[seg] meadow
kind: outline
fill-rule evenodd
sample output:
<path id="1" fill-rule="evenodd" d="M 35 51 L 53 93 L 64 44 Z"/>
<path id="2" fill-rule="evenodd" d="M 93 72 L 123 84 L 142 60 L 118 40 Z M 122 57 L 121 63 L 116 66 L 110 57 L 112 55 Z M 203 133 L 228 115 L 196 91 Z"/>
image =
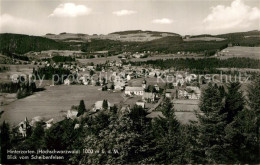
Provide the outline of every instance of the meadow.
<path id="1" fill-rule="evenodd" d="M 260 47 L 247 47 L 239 46 L 235 46 L 233 47 L 229 47 L 223 50 L 222 51 L 223 56 L 220 56 L 221 59 L 223 59 L 235 57 L 245 57 L 257 59 L 260 59 Z"/>
<path id="2" fill-rule="evenodd" d="M 69 86 L 61 85 L 59 86 L 52 86 L 46 87 L 46 90 L 39 92 L 25 98 L 17 100 L 7 105 L 2 106 L 1 108 L 4 112 L 0 120 L 3 121 L 8 121 L 11 125 L 17 124 L 25 118 L 32 119 L 33 117 L 40 116 L 44 117 L 46 120 L 52 118 L 56 121 L 62 120 L 65 116 L 66 112 L 70 109 L 72 105 L 78 105 L 81 99 L 83 99 L 85 103 L 87 109 L 90 109 L 96 101 L 101 100 L 107 99 L 112 105 L 120 103 L 123 99 L 121 92 L 117 93 L 109 92 L 110 91 L 104 92 L 98 89 L 101 87 L 92 86 L 74 85 Z"/>

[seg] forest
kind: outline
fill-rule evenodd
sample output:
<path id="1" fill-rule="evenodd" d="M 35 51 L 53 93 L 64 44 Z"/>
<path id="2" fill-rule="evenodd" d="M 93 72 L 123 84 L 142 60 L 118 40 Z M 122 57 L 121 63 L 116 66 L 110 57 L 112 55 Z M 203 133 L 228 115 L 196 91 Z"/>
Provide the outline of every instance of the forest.
<path id="1" fill-rule="evenodd" d="M 146 65 L 151 66 L 156 68 L 165 69 L 173 68 L 177 70 L 182 70 L 199 71 L 203 71 L 209 73 L 217 73 L 221 72 L 216 69 L 219 68 L 246 68 L 259 69 L 260 67 L 260 60 L 256 59 L 246 58 L 231 58 L 227 59 L 211 58 L 201 58 L 197 59 L 193 58 L 178 58 L 174 59 L 167 59 L 155 60 L 151 60 L 140 62 L 129 62 L 133 65 L 140 66 Z"/>
<path id="2" fill-rule="evenodd" d="M 15 93 L 17 94 L 17 98 L 20 99 L 30 95 L 39 90 L 37 88 L 35 82 L 23 81 L 19 81 L 17 82 L 6 82 L 0 83 L 0 92 L 3 93 Z"/>
<path id="3" fill-rule="evenodd" d="M 161 106 L 157 109 L 165 116 L 152 119 L 146 117 L 148 112 L 140 106 L 136 106 L 128 110 L 122 110 L 116 106 L 104 110 L 92 116 L 90 111 L 84 107 L 87 102 L 80 101 L 78 108 L 79 118 L 74 120 L 70 119 L 65 119 L 55 124 L 50 129 L 44 130 L 44 123 L 38 122 L 34 128 L 28 129 L 28 135 L 26 138 L 15 136 L 15 129 L 11 129 L 9 124 L 5 122 L 1 125 L 1 154 L 3 163 L 7 162 L 6 157 L 6 149 L 27 150 L 47 149 L 64 150 L 81 150 L 88 149 L 88 153 L 72 154 L 63 154 L 65 160 L 31 160 L 23 161 L 19 160 L 19 163 L 28 163 L 91 164 L 191 164 L 195 163 L 204 164 L 256 164 L 260 162 L 260 126 L 260 75 L 257 75 L 253 81 L 248 85 L 248 92 L 240 91 L 241 84 L 237 82 L 227 83 L 227 88 L 223 94 L 223 87 L 209 83 L 203 92 L 199 105 L 201 113 L 198 111 L 194 112 L 199 120 L 184 124 L 176 119 L 174 107 L 170 100 L 165 98 Z M 15 163 L 15 161 L 10 161 L 7 163 Z M 79 124 L 77 128 L 75 124 Z"/>
<path id="4" fill-rule="evenodd" d="M 50 66 L 43 66 L 45 67 L 36 68 L 38 69 L 33 68 L 33 73 L 36 77 L 38 79 L 40 78 L 46 80 L 52 80 L 54 77 L 54 81 L 58 84 L 64 83 L 62 81 L 62 77 L 63 78 L 64 78 L 63 80 L 65 80 L 67 76 L 71 74 L 70 70 L 68 69 L 60 68 L 62 67 L 57 68 Z M 56 76 L 53 75 L 58 75 L 59 77 L 59 78 Z"/>
<path id="5" fill-rule="evenodd" d="M 42 37 L 18 34 L 2 33 L 4 34 L 0 34 L 0 52 L 4 54 L 9 53 L 9 54 L 12 53 L 22 54 L 26 53 L 30 51 L 39 51 L 55 49 L 56 50 L 64 50 L 64 49 L 68 50 L 72 49 L 69 44 L 61 42 L 57 42 L 53 40 Z"/>

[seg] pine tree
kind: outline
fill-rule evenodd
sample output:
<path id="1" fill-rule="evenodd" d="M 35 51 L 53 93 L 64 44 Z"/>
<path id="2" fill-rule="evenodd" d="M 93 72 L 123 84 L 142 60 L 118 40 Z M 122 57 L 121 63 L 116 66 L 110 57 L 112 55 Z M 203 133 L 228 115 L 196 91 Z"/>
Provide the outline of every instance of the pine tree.
<path id="1" fill-rule="evenodd" d="M 0 146 L 1 152 L 0 151 L 1 156 L 1 163 L 7 163 L 8 159 L 7 161 L 7 148 L 8 150 L 11 146 L 10 145 L 10 131 L 9 124 L 4 121 L 0 128 L 1 131 L 0 132 L 1 139 L 0 144 L 1 148 Z"/>
<path id="2" fill-rule="evenodd" d="M 204 114 L 201 114 L 197 113 L 197 114 L 199 125 L 198 132 L 199 130 L 198 143 L 202 151 L 206 151 L 203 154 L 201 159 L 205 158 L 204 159 L 204 162 L 199 162 L 202 163 L 224 163 L 228 160 L 227 156 L 224 151 L 225 151 L 225 138 L 224 140 L 225 135 L 224 131 L 226 124 L 225 117 L 226 119 L 226 114 L 221 113 L 222 108 L 223 110 L 222 98 L 221 98 L 219 90 L 214 86 L 210 83 L 203 93 L 201 98 L 200 109 L 203 113 Z"/>
<path id="3" fill-rule="evenodd" d="M 155 138 L 154 137 L 155 147 L 151 149 L 155 152 L 152 156 L 151 158 L 152 162 L 161 163 L 182 163 L 180 159 L 180 150 L 181 152 L 180 147 L 181 147 L 179 142 L 180 134 L 180 125 L 179 121 L 175 117 L 173 105 L 169 99 L 165 99 L 161 107 L 162 115 L 163 113 L 164 117 L 155 118 L 155 120 L 153 124 L 153 130 Z"/>
<path id="4" fill-rule="evenodd" d="M 81 100 L 79 105 L 78 108 L 78 112 L 77 116 L 79 116 L 83 115 L 86 110 L 84 100 Z"/>
<path id="5" fill-rule="evenodd" d="M 254 162 L 259 163 L 260 161 L 260 122 L 260 74 L 256 74 L 253 79 L 252 83 L 249 85 L 248 96 L 248 100 L 249 110 L 251 117 L 252 123 L 251 127 L 253 127 L 256 129 L 252 129 L 251 133 L 250 131 L 251 137 L 255 137 L 256 141 L 256 152 L 252 153 L 251 151 L 251 153 L 254 158 Z"/>
<path id="6" fill-rule="evenodd" d="M 240 90 L 241 85 L 240 84 L 239 82 L 232 82 L 234 83 L 230 83 L 227 87 L 228 91 L 226 94 L 225 100 L 224 113 L 227 113 L 227 123 L 231 123 L 238 114 L 238 112 L 242 111 L 244 108 L 245 101 L 244 100 L 243 94 Z"/>
<path id="7" fill-rule="evenodd" d="M 106 110 L 108 109 L 108 101 L 107 100 L 103 100 L 102 107 L 105 111 Z"/>

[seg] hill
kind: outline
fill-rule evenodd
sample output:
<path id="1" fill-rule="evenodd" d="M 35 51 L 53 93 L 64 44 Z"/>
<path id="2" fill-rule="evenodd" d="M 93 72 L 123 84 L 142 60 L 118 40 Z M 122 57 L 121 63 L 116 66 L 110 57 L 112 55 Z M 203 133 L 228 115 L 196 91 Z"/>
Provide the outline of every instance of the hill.
<path id="1" fill-rule="evenodd" d="M 42 37 L 44 37 L 60 41 L 60 40 L 68 42 L 81 42 L 88 41 L 94 39 L 105 39 L 121 41 L 126 42 L 145 42 L 170 36 L 180 36 L 179 34 L 167 32 L 149 31 L 135 30 L 131 30 L 129 31 L 125 31 L 115 32 L 105 35 L 99 35 L 95 34 L 91 35 L 83 34 L 68 33 L 64 32 L 57 35 L 49 33 Z"/>
<path id="2" fill-rule="evenodd" d="M 38 51 L 54 49 L 70 49 L 70 45 L 69 45 L 65 43 L 55 41 L 51 39 L 49 39 L 42 37 L 36 36 L 32 36 L 19 34 L 15 34 L 3 33 L 5 34 L 0 34 L 0 52 L 4 54 L 9 53 L 13 53 L 22 54 L 26 53 L 30 51 Z"/>
<path id="3" fill-rule="evenodd" d="M 85 52 L 92 52 L 105 50 L 107 51 L 114 52 L 113 54 L 121 53 L 126 51 L 131 52 L 156 51 L 159 53 L 169 53 L 188 52 L 201 53 L 210 56 L 232 44 L 234 46 L 260 46 L 260 31 L 255 31 L 232 33 L 217 35 L 210 35 L 208 34 L 204 35 L 190 36 L 191 40 L 187 41 L 181 36 L 175 33 L 148 31 L 135 30 L 131 31 L 116 32 L 106 35 L 94 35 L 66 33 L 64 32 L 57 35 L 53 34 L 47 34 L 43 37 L 15 34 L 0 34 L 0 51 L 3 53 L 8 52 L 20 54 L 23 54 L 30 51 L 38 51 L 55 49 L 56 50 L 81 50 Z"/>

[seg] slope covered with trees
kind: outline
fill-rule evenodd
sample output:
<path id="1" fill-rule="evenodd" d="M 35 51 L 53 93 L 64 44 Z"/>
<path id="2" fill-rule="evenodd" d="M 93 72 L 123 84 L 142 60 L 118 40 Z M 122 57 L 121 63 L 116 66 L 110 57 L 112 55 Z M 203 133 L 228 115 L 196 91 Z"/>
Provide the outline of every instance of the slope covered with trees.
<path id="1" fill-rule="evenodd" d="M 13 53 L 22 54 L 26 53 L 30 51 L 38 51 L 54 49 L 70 49 L 70 48 L 69 44 L 58 42 L 57 42 L 53 40 L 41 37 L 36 36 L 32 36 L 19 34 L 15 34 L 3 33 L 5 34 L 0 34 L 0 52 L 2 52 L 4 54 L 9 53 Z"/>

